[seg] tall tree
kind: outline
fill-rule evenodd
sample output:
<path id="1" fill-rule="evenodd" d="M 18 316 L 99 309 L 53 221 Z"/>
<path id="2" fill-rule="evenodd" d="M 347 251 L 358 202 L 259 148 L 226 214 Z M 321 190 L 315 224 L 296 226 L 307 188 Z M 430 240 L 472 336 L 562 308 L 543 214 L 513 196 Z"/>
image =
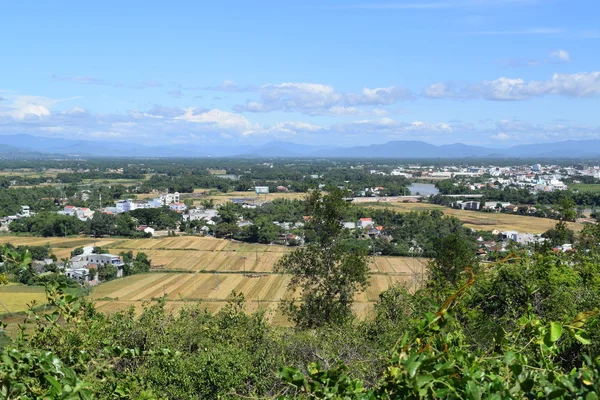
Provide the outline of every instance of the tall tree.
<path id="1" fill-rule="evenodd" d="M 366 248 L 349 249 L 342 239 L 344 231 L 341 224 L 344 213 L 349 206 L 344 199 L 345 193 L 337 189 L 324 196 L 318 191 L 312 192 L 306 200 L 307 213 L 310 217 L 305 228 L 311 232 L 311 242 L 305 247 L 299 248 L 281 258 L 276 267 L 277 271 L 293 274 L 289 285 L 292 290 L 301 289 L 300 305 L 293 300 L 288 304 L 287 313 L 297 326 L 305 328 L 317 327 L 327 324 L 339 324 L 348 320 L 352 314 L 351 306 L 357 293 L 368 285 L 369 271 Z"/>

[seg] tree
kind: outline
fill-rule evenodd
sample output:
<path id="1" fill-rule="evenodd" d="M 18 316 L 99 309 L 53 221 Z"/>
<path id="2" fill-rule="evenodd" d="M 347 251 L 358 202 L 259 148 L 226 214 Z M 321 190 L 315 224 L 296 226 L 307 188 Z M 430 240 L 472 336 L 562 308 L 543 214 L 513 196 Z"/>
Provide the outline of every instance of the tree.
<path id="1" fill-rule="evenodd" d="M 268 218 L 264 217 L 259 217 L 252 226 L 249 227 L 249 235 L 250 241 L 255 242 L 269 244 L 274 242 L 277 238 L 280 232 L 279 227 L 271 222 Z"/>
<path id="2" fill-rule="evenodd" d="M 344 199 L 346 193 L 336 188 L 329 194 L 324 196 L 318 191 L 311 192 L 306 202 L 307 214 L 311 216 L 310 220 L 306 225 L 306 229 L 312 232 L 312 241 L 305 247 L 299 248 L 283 256 L 276 266 L 276 271 L 293 274 L 289 285 L 291 290 L 302 289 L 300 306 L 292 300 L 288 305 L 287 313 L 298 326 L 305 328 L 317 327 L 327 324 L 340 324 L 348 320 L 352 314 L 351 307 L 357 292 L 365 289 L 368 283 L 369 273 L 366 248 L 360 248 L 350 251 L 342 239 L 343 229 L 341 224 L 344 213 L 349 206 Z"/>
<path id="3" fill-rule="evenodd" d="M 108 249 L 102 247 L 96 246 L 92 249 L 92 253 L 95 254 L 106 254 L 108 251 Z"/>
<path id="4" fill-rule="evenodd" d="M 84 253 L 84 251 L 83 247 L 77 247 L 71 251 L 71 257 L 76 257 L 74 256 L 80 255 Z"/>
<path id="5" fill-rule="evenodd" d="M 443 237 L 437 241 L 435 258 L 430 264 L 430 284 L 445 286 L 448 284 L 455 287 L 461 279 L 461 275 L 466 268 L 470 268 L 476 272 L 478 263 L 475 246 L 473 240 L 462 233 L 453 233 Z"/>
<path id="6" fill-rule="evenodd" d="M 559 217 L 559 221 L 555 226 L 555 227 L 545 232 L 542 236 L 550 241 L 552 246 L 559 246 L 568 243 L 573 243 L 575 235 L 573 230 L 568 227 L 567 221 L 572 221 L 576 219 L 575 203 L 570 197 L 565 195 L 566 196 L 561 197 L 558 204 L 557 209 Z"/>
<path id="7" fill-rule="evenodd" d="M 100 281 L 108 281 L 114 279 L 117 275 L 117 267 L 111 264 L 100 264 L 97 269 L 98 277 Z"/>
<path id="8" fill-rule="evenodd" d="M 214 200 L 212 199 L 206 199 L 201 201 L 201 206 L 205 208 L 206 209 L 210 209 L 214 208 Z"/>

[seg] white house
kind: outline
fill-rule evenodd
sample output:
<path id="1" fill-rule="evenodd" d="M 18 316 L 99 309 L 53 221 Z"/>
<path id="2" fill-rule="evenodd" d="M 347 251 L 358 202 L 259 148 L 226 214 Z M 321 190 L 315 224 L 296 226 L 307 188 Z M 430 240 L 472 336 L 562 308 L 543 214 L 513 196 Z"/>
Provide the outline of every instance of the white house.
<path id="1" fill-rule="evenodd" d="M 174 202 L 169 205 L 170 209 L 175 211 L 182 212 L 186 210 L 187 208 L 186 204 L 181 202 Z"/>
<path id="2" fill-rule="evenodd" d="M 153 236 L 154 236 L 155 231 L 156 230 L 148 226 L 143 225 L 136 228 L 136 231 L 140 232 L 149 233 Z"/>
<path id="3" fill-rule="evenodd" d="M 454 208 L 458 208 L 464 210 L 479 210 L 480 206 L 480 203 L 476 201 L 458 201 L 453 204 Z"/>
<path id="4" fill-rule="evenodd" d="M 520 232 L 514 231 L 505 231 L 501 233 L 503 240 L 507 240 L 518 241 L 519 233 Z"/>
<path id="5" fill-rule="evenodd" d="M 372 218 L 362 218 L 358 220 L 357 224 L 358 228 L 364 229 L 366 228 L 370 228 L 374 226 L 374 222 L 373 222 Z"/>
<path id="6" fill-rule="evenodd" d="M 169 205 L 173 203 L 179 203 L 180 201 L 180 196 L 179 192 L 174 192 L 176 193 L 171 193 L 161 194 L 158 198 L 158 199 L 162 205 Z"/>
<path id="7" fill-rule="evenodd" d="M 25 218 L 29 217 L 33 215 L 30 210 L 30 207 L 26 205 L 22 205 L 20 209 L 20 211 L 18 215 L 20 217 Z"/>

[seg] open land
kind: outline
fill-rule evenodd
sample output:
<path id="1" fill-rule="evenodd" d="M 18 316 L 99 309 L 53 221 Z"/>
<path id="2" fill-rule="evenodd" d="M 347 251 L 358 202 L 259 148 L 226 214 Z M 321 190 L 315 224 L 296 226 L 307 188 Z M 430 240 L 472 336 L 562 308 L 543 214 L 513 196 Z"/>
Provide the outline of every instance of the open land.
<path id="1" fill-rule="evenodd" d="M 143 303 L 166 295 L 167 309 L 176 311 L 187 304 L 197 303 L 211 311 L 216 311 L 225 305 L 232 291 L 244 294 L 249 312 L 263 308 L 273 322 L 281 324 L 287 322 L 280 310 L 281 300 L 288 299 L 292 296 L 287 287 L 289 276 L 274 272 L 275 263 L 290 249 L 284 246 L 247 244 L 206 237 L 192 237 L 186 236 L 157 239 L 142 239 L 45 238 L 5 236 L 0 238 L 0 243 L 10 242 L 16 245 L 38 245 L 49 244 L 57 256 L 67 257 L 73 247 L 94 244 L 107 247 L 111 253 L 144 251 L 152 261 L 153 267 L 150 273 L 118 279 L 98 285 L 91 291 L 91 298 L 95 300 L 99 310 L 108 313 L 133 307 L 141 313 Z M 369 287 L 356 297 L 355 311 L 364 318 L 369 315 L 380 293 L 396 283 L 403 283 L 411 290 L 423 283 L 427 259 L 400 257 L 375 257 L 370 260 L 372 275 Z M 31 297 L 24 290 L 28 287 L 20 286 L 21 290 L 0 288 L 0 302 L 12 301 L 8 307 L 11 312 L 26 310 L 27 303 L 34 299 L 41 302 L 44 296 L 42 288 L 32 288 Z M 19 297 L 14 295 L 17 290 Z"/>
<path id="2" fill-rule="evenodd" d="M 486 230 L 491 231 L 495 229 L 500 231 L 513 230 L 525 233 L 536 233 L 540 234 L 555 226 L 557 221 L 551 219 L 501 213 L 489 213 L 454 209 L 439 205 L 424 203 L 394 203 L 375 202 L 361 204 L 362 206 L 381 209 L 388 209 L 400 212 L 404 212 L 434 210 L 441 210 L 445 215 L 454 216 L 461 220 L 466 227 L 472 228 L 478 230 Z M 575 231 L 580 231 L 584 226 L 579 223 L 569 223 L 569 227 Z"/>
<path id="3" fill-rule="evenodd" d="M 600 192 L 600 184 L 571 184 L 570 186 L 569 184 L 569 189 L 581 191 L 579 192 L 591 192 L 596 193 Z"/>

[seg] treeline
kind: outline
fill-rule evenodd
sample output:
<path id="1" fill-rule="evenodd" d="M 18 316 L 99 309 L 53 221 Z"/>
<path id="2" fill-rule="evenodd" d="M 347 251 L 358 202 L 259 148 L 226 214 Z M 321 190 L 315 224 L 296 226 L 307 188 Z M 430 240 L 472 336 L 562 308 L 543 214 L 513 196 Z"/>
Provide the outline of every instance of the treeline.
<path id="1" fill-rule="evenodd" d="M 138 224 L 150 226 L 158 230 L 169 229 L 175 229 L 181 218 L 180 214 L 167 208 L 159 208 L 155 209 L 141 209 L 135 210 L 130 213 L 110 214 L 96 212 L 91 220 L 81 221 L 77 217 L 46 212 L 40 213 L 28 218 L 23 218 L 13 221 L 8 228 L 15 233 L 27 233 L 38 236 L 50 237 L 54 236 L 59 237 L 82 234 L 93 235 L 97 237 L 108 236 L 149 237 L 146 233 L 136 231 Z"/>
<path id="2" fill-rule="evenodd" d="M 471 190 L 463 183 L 452 180 L 445 180 L 436 183 L 436 187 L 440 190 L 440 194 L 444 195 L 449 194 L 464 194 L 475 193 L 483 195 L 482 202 L 488 201 L 509 202 L 516 205 L 520 204 L 533 205 L 548 205 L 557 204 L 561 198 L 568 197 L 572 199 L 576 205 L 587 207 L 596 206 L 600 206 L 600 193 L 596 192 L 585 192 L 563 191 L 557 190 L 549 192 L 542 191 L 531 193 L 528 189 L 512 187 L 506 187 L 500 190 L 488 187 L 486 187 L 481 190 Z"/>
<path id="3" fill-rule="evenodd" d="M 400 213 L 390 210 L 375 209 L 353 206 L 343 209 L 339 223 L 346 222 L 356 223 L 360 218 L 372 218 L 375 226 L 382 225 L 384 230 L 371 238 L 361 229 L 349 230 L 343 239 L 355 247 L 370 246 L 372 254 L 396 256 L 413 256 L 434 257 L 440 238 L 452 234 L 462 234 L 474 245 L 476 236 L 472 231 L 464 227 L 459 219 L 444 215 L 442 211 L 436 210 L 418 212 Z M 297 223 L 305 224 L 304 216 L 311 216 L 305 200 L 278 199 L 256 208 L 244 208 L 239 205 L 229 203 L 219 207 L 219 217 L 213 231 L 217 237 L 229 238 L 254 243 L 273 243 L 285 233 L 290 233 L 305 237 L 306 242 L 310 244 L 311 238 L 304 227 L 293 227 Z M 201 227 L 201 222 L 182 224 L 182 230 Z M 290 224 L 290 229 L 286 230 L 272 223 L 274 222 Z M 239 219 L 250 221 L 253 225 L 238 226 Z"/>
<path id="4" fill-rule="evenodd" d="M 37 187 L 33 188 L 9 188 L 0 190 L 0 216 L 14 215 L 18 213 L 22 205 L 27 205 L 31 207 L 31 210 L 40 212 L 47 211 L 53 211 L 59 209 L 58 201 L 62 196 L 60 189 L 49 187 Z"/>
<path id="5" fill-rule="evenodd" d="M 81 172 L 63 173 L 58 173 L 55 181 L 63 183 L 80 183 L 87 179 L 91 179 L 98 180 L 102 179 L 111 180 L 125 179 L 134 180 L 141 180 L 145 179 L 145 175 L 141 172 L 124 169 L 123 173 L 119 173 L 98 171 Z"/>

